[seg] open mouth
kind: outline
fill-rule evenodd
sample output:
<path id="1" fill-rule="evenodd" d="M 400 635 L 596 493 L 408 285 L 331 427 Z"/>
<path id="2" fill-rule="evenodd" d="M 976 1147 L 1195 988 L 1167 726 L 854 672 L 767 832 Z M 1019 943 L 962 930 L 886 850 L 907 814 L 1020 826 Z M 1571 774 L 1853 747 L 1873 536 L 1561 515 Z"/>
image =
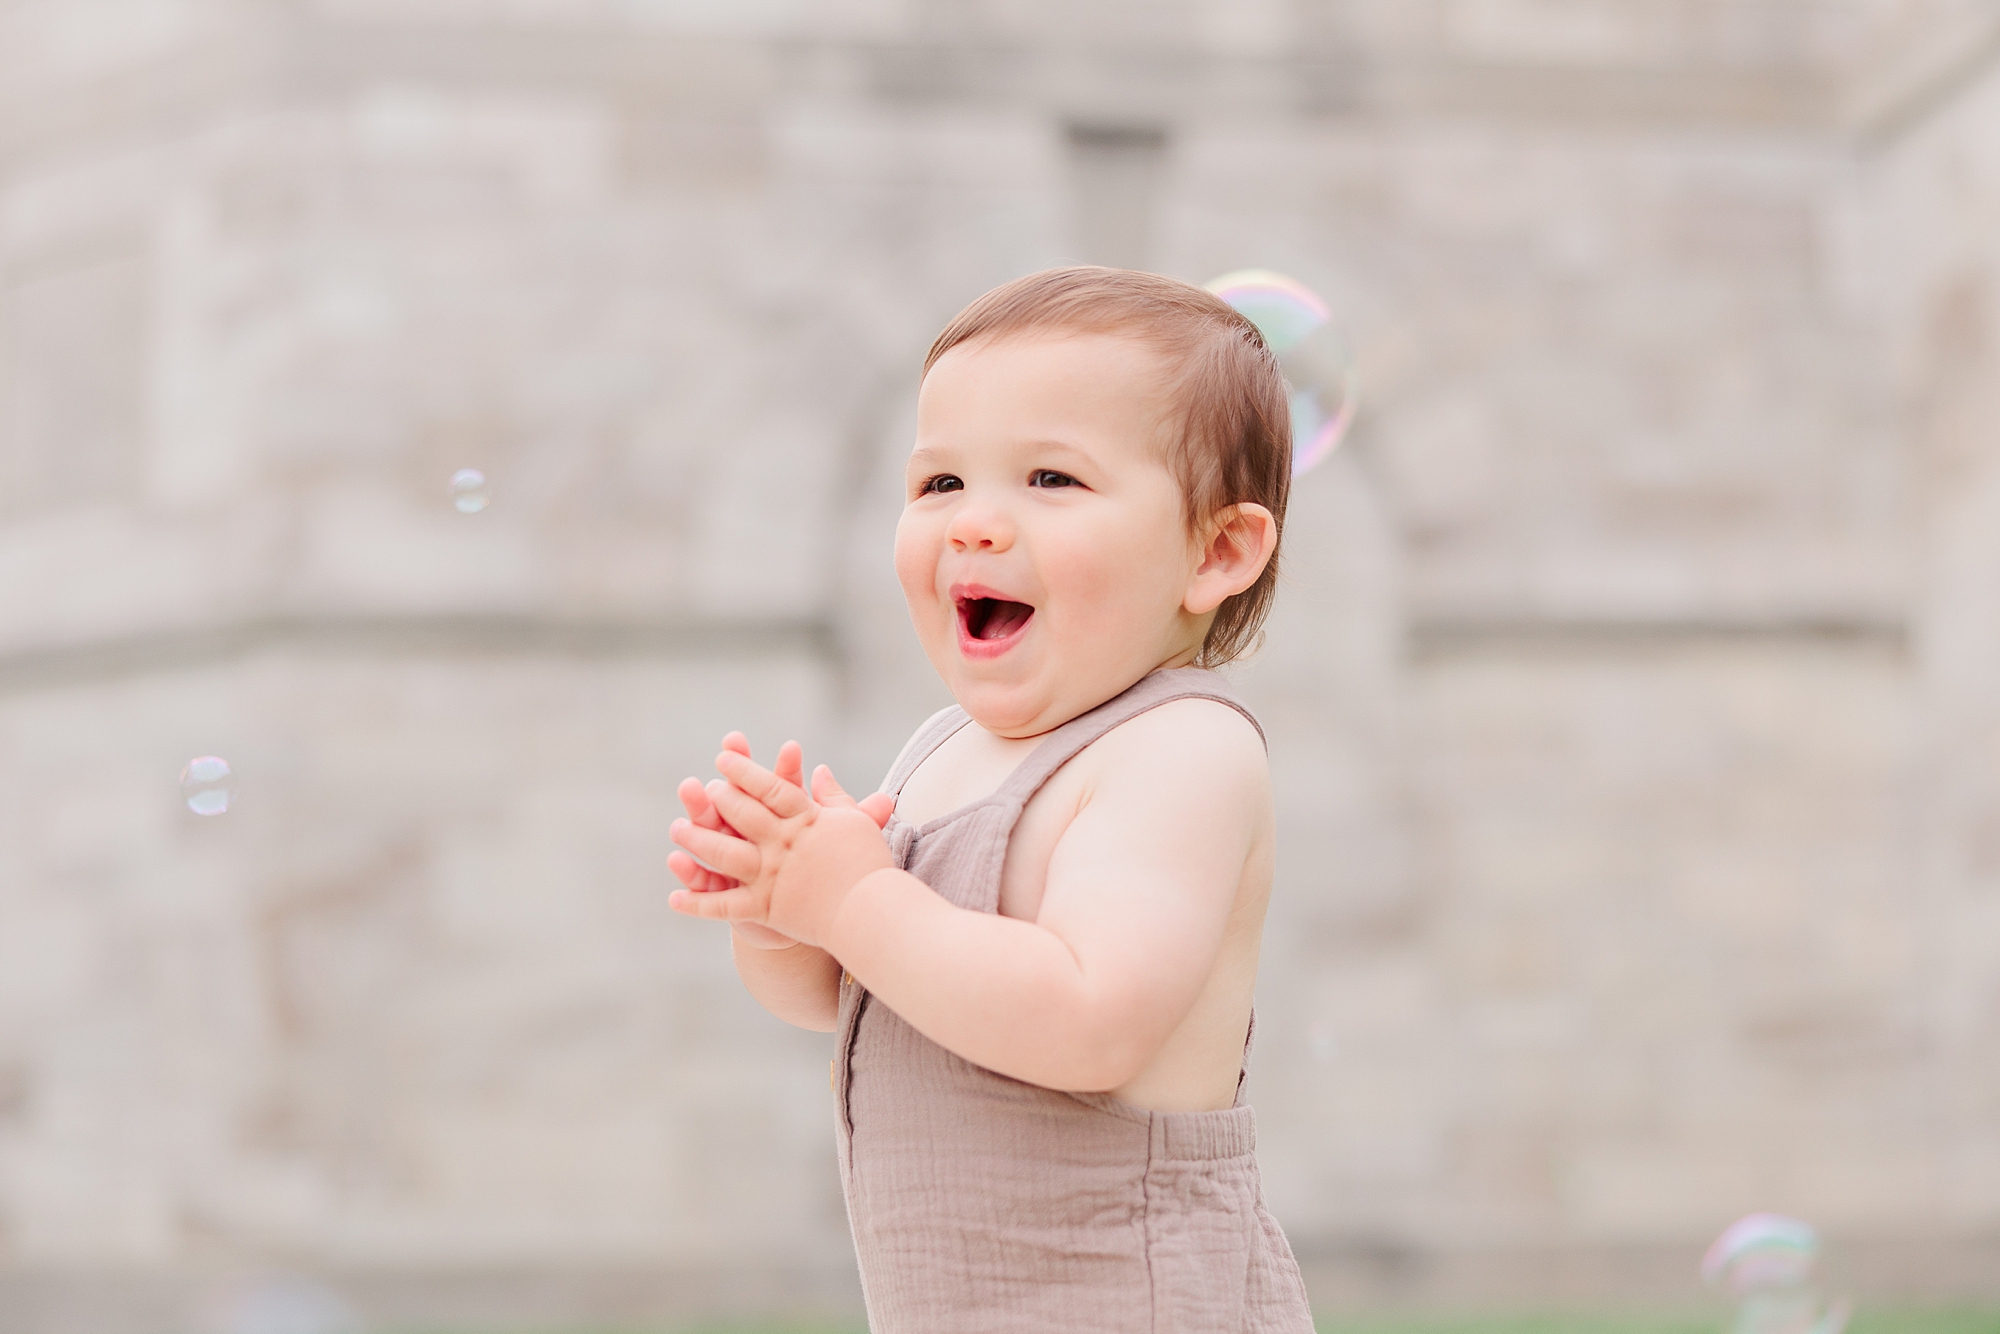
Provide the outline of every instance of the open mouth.
<path id="1" fill-rule="evenodd" d="M 963 639 L 996 645 L 1011 638 L 1025 626 L 1034 614 L 1034 608 L 1028 604 L 994 597 L 964 597 L 956 600 Z"/>
<path id="2" fill-rule="evenodd" d="M 999 640 L 1007 638 L 1027 622 L 1035 610 L 1027 604 L 996 598 L 968 598 L 958 602 L 960 615 L 968 635 L 976 640 Z"/>

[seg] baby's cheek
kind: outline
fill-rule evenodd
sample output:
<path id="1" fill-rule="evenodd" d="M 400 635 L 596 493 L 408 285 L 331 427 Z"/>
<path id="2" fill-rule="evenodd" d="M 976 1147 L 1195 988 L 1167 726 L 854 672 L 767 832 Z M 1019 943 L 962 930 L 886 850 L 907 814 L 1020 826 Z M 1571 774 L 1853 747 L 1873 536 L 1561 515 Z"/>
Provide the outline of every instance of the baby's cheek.
<path id="1" fill-rule="evenodd" d="M 1110 543 L 1074 542 L 1062 544 L 1046 565 L 1046 581 L 1066 611 L 1093 619 L 1127 616 L 1134 612 L 1134 594 L 1154 580 L 1140 559 Z"/>
<path id="2" fill-rule="evenodd" d="M 938 620 L 938 563 L 934 546 L 925 542 L 923 532 L 912 532 L 913 523 L 905 519 L 896 529 L 896 582 L 902 585 L 902 595 L 910 607 L 910 616 L 921 631 L 929 620 Z"/>
<path id="3" fill-rule="evenodd" d="M 936 557 L 938 550 L 936 535 L 928 530 L 937 526 L 905 513 L 897 528 L 894 551 L 894 563 L 899 581 L 914 612 L 920 601 L 935 602 L 937 595 L 935 588 Z"/>

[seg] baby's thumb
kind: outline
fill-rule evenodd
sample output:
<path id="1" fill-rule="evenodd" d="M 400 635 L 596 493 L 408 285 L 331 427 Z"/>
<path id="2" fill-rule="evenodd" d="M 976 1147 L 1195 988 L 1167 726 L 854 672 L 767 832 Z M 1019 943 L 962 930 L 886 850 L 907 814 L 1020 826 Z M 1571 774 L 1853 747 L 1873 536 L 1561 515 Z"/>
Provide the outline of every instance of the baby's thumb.
<path id="1" fill-rule="evenodd" d="M 855 806 L 869 816 L 879 828 L 885 826 L 894 806 L 894 800 L 886 794 L 876 793 L 857 803 L 836 781 L 826 765 L 816 767 L 813 776 L 812 789 L 815 800 L 823 805 Z"/>
<path id="2" fill-rule="evenodd" d="M 813 772 L 811 790 L 815 800 L 821 805 L 850 806 L 856 804 L 834 778 L 828 766 L 820 765 Z"/>
<path id="3" fill-rule="evenodd" d="M 866 814 L 880 827 L 885 827 L 894 809 L 895 799 L 887 793 L 877 792 L 859 802 L 857 807 Z"/>

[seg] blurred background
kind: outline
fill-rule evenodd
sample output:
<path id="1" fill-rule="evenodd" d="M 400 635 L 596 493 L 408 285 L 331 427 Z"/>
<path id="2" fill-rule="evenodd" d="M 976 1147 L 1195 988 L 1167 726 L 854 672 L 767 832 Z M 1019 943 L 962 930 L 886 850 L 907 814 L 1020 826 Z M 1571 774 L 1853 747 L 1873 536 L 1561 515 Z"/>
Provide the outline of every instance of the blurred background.
<path id="1" fill-rule="evenodd" d="M 1700 1252 L 1738 1214 L 1782 1209 L 1824 1230 L 1830 1269 L 1866 1309 L 2000 1300 L 2000 6 L 1975 0 L 8 0 L 0 3 L 0 1329 L 21 1334 L 145 1334 L 216 1327 L 215 1304 L 259 1274 L 302 1290 L 280 1330 L 664 1327 L 708 1318 L 858 1319 L 820 1036 L 784 1029 L 742 994 L 720 931 L 666 910 L 672 787 L 740 726 L 763 753 L 792 735 L 861 791 L 944 696 L 910 635 L 888 557 L 922 351 L 948 316 L 989 286 L 1064 261 L 1140 266 L 1197 281 L 1258 265 L 1317 288 L 1357 352 L 1363 410 L 1344 448 L 1295 489 L 1284 587 L 1263 654 L 1233 671 L 1270 729 L 1282 828 L 1252 1080 L 1267 1191 L 1323 1311 L 1700 1311 Z M 191 814 L 176 780 L 204 755 L 227 758 L 238 790 L 226 815 Z M 482 471 L 491 503 L 461 513 L 449 479 Z"/>

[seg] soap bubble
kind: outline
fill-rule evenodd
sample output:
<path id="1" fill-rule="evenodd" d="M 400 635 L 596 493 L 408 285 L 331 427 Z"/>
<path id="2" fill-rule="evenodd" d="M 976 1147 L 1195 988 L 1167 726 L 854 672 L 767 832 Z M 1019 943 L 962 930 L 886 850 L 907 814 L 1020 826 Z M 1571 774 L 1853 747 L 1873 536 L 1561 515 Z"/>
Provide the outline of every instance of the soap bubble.
<path id="1" fill-rule="evenodd" d="M 236 795 L 236 781 L 227 760 L 214 756 L 202 756 L 189 761 L 182 771 L 179 782 L 180 791 L 190 810 L 199 815 L 210 816 L 225 813 L 234 802 Z"/>
<path id="2" fill-rule="evenodd" d="M 361 1334 L 364 1324 L 351 1306 L 329 1287 L 306 1277 L 289 1274 L 264 1274 L 237 1281 L 211 1297 L 200 1325 L 201 1334 Z"/>
<path id="3" fill-rule="evenodd" d="M 1256 325 L 1280 363 L 1288 384 L 1293 431 L 1293 477 L 1299 476 L 1324 460 L 1341 442 L 1351 424 L 1357 403 L 1357 380 L 1352 352 L 1334 327 L 1328 305 L 1306 285 L 1274 271 L 1250 269 L 1231 272 L 1211 281 L 1207 287 Z"/>
<path id="4" fill-rule="evenodd" d="M 1817 1233 L 1809 1224 L 1777 1214 L 1757 1213 L 1742 1218 L 1726 1229 L 1705 1254 L 1700 1271 L 1709 1284 L 1726 1287 L 1738 1303 L 1732 1334 L 1841 1334 L 1847 1324 L 1851 1306 L 1842 1298 L 1823 1308 L 1811 1280 L 1821 1244 Z"/>
<path id="5" fill-rule="evenodd" d="M 453 473 L 450 484 L 450 495 L 456 509 L 462 513 L 477 513 L 486 508 L 491 498 L 491 491 L 485 475 L 480 470 L 468 468 Z"/>

